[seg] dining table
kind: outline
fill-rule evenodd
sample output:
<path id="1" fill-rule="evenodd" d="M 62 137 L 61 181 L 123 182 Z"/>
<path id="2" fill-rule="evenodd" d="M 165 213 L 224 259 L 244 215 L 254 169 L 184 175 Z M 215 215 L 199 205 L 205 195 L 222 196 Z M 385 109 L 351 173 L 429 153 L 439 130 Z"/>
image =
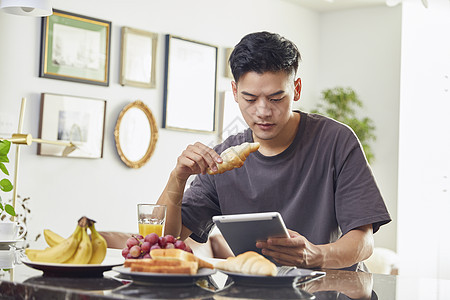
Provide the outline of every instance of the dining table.
<path id="1" fill-rule="evenodd" d="M 198 276 L 190 281 L 155 280 L 151 277 L 147 280 L 142 280 L 122 273 L 120 264 L 114 267 L 94 268 L 98 272 L 89 272 L 89 267 L 73 269 L 70 265 L 54 272 L 48 265 L 44 268 L 37 267 L 30 263 L 18 260 L 9 268 L 0 269 L 0 299 L 328 299 L 381 299 L 385 300 L 422 299 L 450 299 L 450 280 L 433 278 L 419 273 L 415 276 L 376 274 L 370 273 L 328 269 L 311 271 L 310 274 L 317 274 L 321 276 L 306 278 L 297 278 L 287 283 L 273 285 L 273 281 L 256 282 L 239 280 L 235 277 L 218 270 L 210 270 L 203 276 Z"/>

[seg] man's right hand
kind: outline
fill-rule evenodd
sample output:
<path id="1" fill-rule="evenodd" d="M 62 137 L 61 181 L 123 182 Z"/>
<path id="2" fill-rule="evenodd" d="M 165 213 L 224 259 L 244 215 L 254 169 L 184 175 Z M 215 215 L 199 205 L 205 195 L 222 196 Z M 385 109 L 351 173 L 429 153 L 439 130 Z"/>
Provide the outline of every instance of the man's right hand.
<path id="1" fill-rule="evenodd" d="M 213 171 L 217 171 L 217 167 L 216 163 L 222 163 L 222 158 L 214 150 L 207 146 L 197 141 L 196 143 L 187 147 L 178 158 L 176 168 L 175 166 L 174 172 L 177 178 L 183 180 L 187 180 L 190 175 L 199 174 L 206 174 L 208 167 Z"/>
<path id="2" fill-rule="evenodd" d="M 182 225 L 181 214 L 181 210 L 183 195 L 186 183 L 190 175 L 199 174 L 206 174 L 207 169 L 217 170 L 216 163 L 222 163 L 222 158 L 212 149 L 198 142 L 193 145 L 189 145 L 178 158 L 176 167 L 171 173 L 166 186 L 157 203 L 162 204 L 167 206 L 165 229 L 165 233 L 174 235 L 175 237 L 180 236 L 184 239 L 190 235 L 191 231 Z"/>

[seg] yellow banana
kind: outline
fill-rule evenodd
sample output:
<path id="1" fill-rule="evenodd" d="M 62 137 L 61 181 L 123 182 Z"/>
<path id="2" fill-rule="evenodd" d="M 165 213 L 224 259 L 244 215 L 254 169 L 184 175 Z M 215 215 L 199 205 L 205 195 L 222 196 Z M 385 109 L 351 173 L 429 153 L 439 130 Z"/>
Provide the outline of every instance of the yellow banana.
<path id="1" fill-rule="evenodd" d="M 102 236 L 96 231 L 94 223 L 90 224 L 89 228 L 91 232 L 92 248 L 92 256 L 89 262 L 89 264 L 101 264 L 103 261 L 106 255 L 107 249 L 107 243 L 103 236 Z"/>
<path id="2" fill-rule="evenodd" d="M 68 260 L 64 261 L 64 263 L 69 264 L 86 264 L 90 261 L 92 254 L 92 244 L 87 232 L 86 228 L 80 227 L 81 229 L 81 240 L 78 246 L 78 247 L 72 257 L 71 256 Z"/>
<path id="3" fill-rule="evenodd" d="M 53 247 L 47 248 L 42 250 L 30 249 L 26 249 L 25 253 L 31 261 L 40 262 L 58 263 L 62 263 L 70 258 L 74 254 L 77 249 L 80 242 L 80 231 L 81 227 L 77 226 L 77 227 L 72 235 L 59 244 Z"/>
<path id="4" fill-rule="evenodd" d="M 27 255 L 27 256 L 34 255 L 43 251 L 42 249 L 29 249 L 29 248 L 25 250 Z M 46 247 L 48 248 L 44 248 L 46 249 L 50 249 L 50 247 Z"/>
<path id="5" fill-rule="evenodd" d="M 44 229 L 43 234 L 44 232 L 44 237 L 48 245 L 51 247 L 55 246 L 62 242 L 65 238 L 54 232 L 48 229 Z"/>

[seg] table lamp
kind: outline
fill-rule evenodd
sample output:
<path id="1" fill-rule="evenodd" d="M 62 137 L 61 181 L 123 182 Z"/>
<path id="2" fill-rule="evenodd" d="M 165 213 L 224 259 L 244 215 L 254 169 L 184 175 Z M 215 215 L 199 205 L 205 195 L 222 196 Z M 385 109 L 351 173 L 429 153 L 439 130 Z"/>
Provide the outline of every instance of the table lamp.
<path id="1" fill-rule="evenodd" d="M 12 206 L 16 209 L 15 205 L 17 197 L 18 173 L 19 165 L 20 149 L 20 145 L 30 145 L 34 142 L 39 143 L 50 144 L 64 146 L 63 156 L 67 156 L 76 149 L 79 148 L 73 142 L 61 141 L 56 141 L 46 140 L 38 138 L 33 138 L 31 134 L 27 134 L 23 133 L 23 122 L 25 110 L 26 102 L 26 98 L 22 98 L 19 120 L 18 130 L 17 133 L 12 134 L 11 138 L 0 138 L 0 140 L 7 140 L 16 145 L 16 150 L 14 172 L 13 187 L 13 191 Z"/>

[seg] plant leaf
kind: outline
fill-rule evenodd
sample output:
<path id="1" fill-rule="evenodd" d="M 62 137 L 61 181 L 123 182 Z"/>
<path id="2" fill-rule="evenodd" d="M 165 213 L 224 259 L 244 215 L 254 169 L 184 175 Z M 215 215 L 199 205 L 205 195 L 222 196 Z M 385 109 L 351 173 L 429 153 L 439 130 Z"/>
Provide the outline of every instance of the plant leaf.
<path id="1" fill-rule="evenodd" d="M 4 174 L 9 175 L 9 173 L 5 165 L 1 162 L 0 163 L 0 169 Z"/>
<path id="2" fill-rule="evenodd" d="M 349 87 L 345 88 L 343 87 L 334 87 L 336 88 L 326 89 L 321 92 L 322 97 L 313 112 L 330 117 L 351 127 L 357 136 L 361 143 L 367 159 L 370 163 L 375 158 L 369 143 L 372 140 L 376 140 L 375 132 L 375 126 L 372 120 L 367 117 L 360 119 L 356 116 L 358 115 L 354 107 L 361 108 L 363 107 L 363 103 L 353 89 Z"/>
<path id="3" fill-rule="evenodd" d="M 11 183 L 8 179 L 2 179 L 0 182 L 0 189 L 5 192 L 8 192 L 12 190 L 13 189 L 13 185 Z"/>
<path id="4" fill-rule="evenodd" d="M 16 216 L 16 213 L 13 206 L 9 204 L 6 204 L 5 207 L 5 211 L 12 216 Z"/>
<path id="5" fill-rule="evenodd" d="M 5 156 L 9 153 L 11 142 L 6 140 L 1 140 L 0 143 L 0 156 Z"/>
<path id="6" fill-rule="evenodd" d="M 7 156 L 5 155 L 1 155 L 0 153 L 0 162 L 4 162 L 9 163 L 9 160 Z"/>

